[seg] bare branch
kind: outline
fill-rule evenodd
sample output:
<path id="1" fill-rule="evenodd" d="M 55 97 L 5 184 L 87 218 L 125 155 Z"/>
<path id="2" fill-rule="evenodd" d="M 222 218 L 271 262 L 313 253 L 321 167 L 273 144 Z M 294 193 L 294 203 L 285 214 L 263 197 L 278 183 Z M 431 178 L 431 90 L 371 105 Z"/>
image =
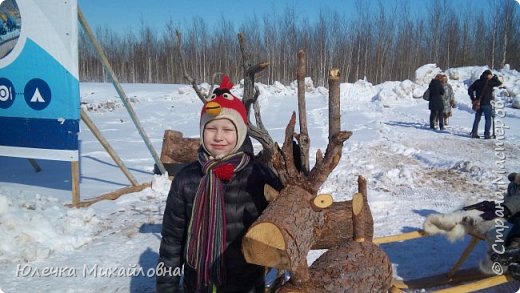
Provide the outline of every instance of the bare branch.
<path id="1" fill-rule="evenodd" d="M 260 72 L 268 67 L 270 63 L 265 61 L 255 64 L 254 65 L 251 59 L 251 55 L 247 48 L 247 44 L 245 34 L 241 32 L 238 35 L 240 47 L 242 58 L 242 66 L 244 77 L 244 92 L 242 101 L 246 107 L 248 115 L 250 111 L 250 106 L 255 102 L 259 95 L 258 90 L 254 85 L 255 78 L 255 74 Z"/>
<path id="2" fill-rule="evenodd" d="M 176 36 L 177 52 L 179 56 L 184 78 L 190 82 L 197 95 L 202 102 L 205 103 L 207 99 L 207 96 L 203 94 L 202 93 L 195 79 L 190 76 L 187 71 L 186 67 L 181 48 L 181 34 L 177 29 L 176 31 Z"/>
<path id="3" fill-rule="evenodd" d="M 280 152 L 278 145 L 274 141 L 263 124 L 261 117 L 260 108 L 257 102 L 260 92 L 258 88 L 254 86 L 255 74 L 261 71 L 269 66 L 269 62 L 261 62 L 255 65 L 252 65 L 250 54 L 247 49 L 246 39 L 244 33 L 239 33 L 238 35 L 242 59 L 242 66 L 244 77 L 244 91 L 242 101 L 246 108 L 248 120 L 248 131 L 249 135 L 260 142 L 264 150 L 263 155 L 263 160 L 270 162 L 274 155 Z M 256 126 L 250 123 L 249 116 L 251 105 L 253 105 L 255 113 Z M 279 171 L 273 166 L 276 165 L 272 162 L 268 164 L 275 173 L 279 173 Z M 279 174 L 281 180 L 285 185 L 284 176 Z M 277 155 L 280 161 L 282 156 Z"/>
<path id="4" fill-rule="evenodd" d="M 331 137 L 340 131 L 340 82 L 339 77 L 340 79 L 340 73 L 338 69 L 331 69 L 329 72 L 329 138 Z"/>
<path id="5" fill-rule="evenodd" d="M 287 172 L 289 177 L 296 181 L 295 179 L 299 178 L 299 172 L 295 165 L 293 145 L 293 139 L 294 131 L 296 120 L 296 114 L 297 113 L 293 112 L 290 120 L 286 128 L 285 133 L 285 137 L 284 142 L 282 148 L 282 155 L 284 159 L 284 166 L 279 166 L 284 168 Z"/>
<path id="6" fill-rule="evenodd" d="M 352 132 L 344 131 L 340 131 L 340 95 L 339 70 L 333 68 L 329 73 L 329 140 L 324 158 L 322 160 L 317 157 L 317 161 L 314 167 L 310 172 L 311 181 L 309 186 L 312 191 L 316 192 L 325 181 L 334 168 L 336 167 L 341 157 L 343 144 L 352 134 Z"/>
<path id="7" fill-rule="evenodd" d="M 323 154 L 321 150 L 322 149 L 318 149 L 316 153 L 316 160 L 315 164 L 318 165 L 318 164 L 322 164 L 323 158 Z"/>
<path id="8" fill-rule="evenodd" d="M 212 76 L 210 90 L 209 88 L 208 97 L 210 97 L 212 95 L 213 91 L 215 89 L 215 85 L 217 82 L 216 83 L 216 78 L 218 75 L 222 75 L 225 73 L 221 72 L 215 72 Z"/>
<path id="9" fill-rule="evenodd" d="M 262 145 L 265 150 L 269 150 L 272 154 L 275 148 L 275 144 L 273 140 L 266 129 L 263 123 L 260 112 L 260 107 L 258 102 L 255 102 L 253 106 L 255 114 L 256 126 L 251 123 L 248 116 L 248 131 L 249 135 L 259 141 Z"/>
<path id="10" fill-rule="evenodd" d="M 264 61 L 252 66 L 249 69 L 248 67 L 247 74 L 250 75 L 255 75 L 255 74 L 260 72 L 267 68 L 270 64 L 270 62 L 266 61 Z"/>
<path id="11" fill-rule="evenodd" d="M 329 142 L 323 160 L 319 162 L 321 164 L 316 163 L 312 170 L 310 171 L 309 178 L 312 180 L 310 188 L 316 193 L 320 186 L 324 183 L 328 176 L 337 165 L 341 157 L 343 144 L 353 133 L 349 131 L 340 131 L 331 138 L 329 138 Z"/>
<path id="12" fill-rule="evenodd" d="M 309 171 L 309 157 L 310 139 L 308 134 L 307 123 L 306 109 L 305 96 L 305 77 L 306 73 L 305 58 L 305 53 L 303 50 L 299 50 L 298 55 L 297 79 L 298 89 L 298 110 L 299 116 L 300 134 L 298 140 L 301 152 L 300 153 L 300 157 L 302 166 L 296 166 L 299 168 L 301 167 L 302 170 L 306 175 Z"/>

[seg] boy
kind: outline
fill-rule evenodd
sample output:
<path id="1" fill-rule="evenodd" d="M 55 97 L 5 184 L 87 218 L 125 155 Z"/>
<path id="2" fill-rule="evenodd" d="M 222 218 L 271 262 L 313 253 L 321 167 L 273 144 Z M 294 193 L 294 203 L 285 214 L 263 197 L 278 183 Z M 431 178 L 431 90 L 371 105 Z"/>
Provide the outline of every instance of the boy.
<path id="1" fill-rule="evenodd" d="M 198 160 L 185 167 L 175 176 L 170 189 L 163 218 L 162 233 L 159 262 L 172 271 L 184 265 L 184 292 L 264 292 L 264 267 L 246 263 L 241 250 L 242 239 L 247 230 L 267 206 L 267 202 L 263 194 L 264 185 L 268 184 L 278 190 L 282 188 L 281 183 L 268 168 L 255 161 L 251 142 L 247 134 L 247 112 L 242 102 L 229 92 L 233 85 L 225 75 L 220 85 L 203 107 L 200 121 L 201 143 L 198 153 Z M 157 292 L 182 292 L 179 282 L 180 276 L 157 275 Z"/>

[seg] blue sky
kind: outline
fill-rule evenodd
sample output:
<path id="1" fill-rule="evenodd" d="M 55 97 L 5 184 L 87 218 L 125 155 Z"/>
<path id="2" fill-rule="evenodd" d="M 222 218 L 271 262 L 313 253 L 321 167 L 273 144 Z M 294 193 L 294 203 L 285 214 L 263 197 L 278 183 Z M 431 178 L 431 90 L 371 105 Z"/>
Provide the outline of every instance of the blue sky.
<path id="1" fill-rule="evenodd" d="M 191 24 L 193 17 L 202 17 L 209 26 L 218 24 L 221 17 L 225 17 L 233 21 L 236 29 L 242 23 L 255 15 L 261 19 L 264 15 L 282 15 L 287 7 L 292 7 L 295 11 L 296 15 L 305 16 L 311 21 L 319 15 L 320 10 L 325 12 L 338 11 L 340 15 L 351 16 L 356 14 L 355 2 L 363 2 L 358 0 L 269 0 L 255 1 L 233 0 L 224 1 L 196 0 L 150 0 L 146 1 L 126 0 L 78 0 L 79 5 L 92 28 L 107 27 L 117 32 L 124 32 L 130 29 L 137 32 L 142 22 L 151 27 L 159 33 L 163 32 L 167 23 L 172 20 L 174 24 L 181 26 Z M 386 5 L 391 5 L 408 3 L 412 14 L 417 15 L 424 14 L 432 2 L 428 0 L 380 0 Z M 458 11 L 479 8 L 488 9 L 488 2 L 494 0 L 448 0 L 447 2 Z M 377 8 L 378 0 L 367 0 L 372 9 Z"/>

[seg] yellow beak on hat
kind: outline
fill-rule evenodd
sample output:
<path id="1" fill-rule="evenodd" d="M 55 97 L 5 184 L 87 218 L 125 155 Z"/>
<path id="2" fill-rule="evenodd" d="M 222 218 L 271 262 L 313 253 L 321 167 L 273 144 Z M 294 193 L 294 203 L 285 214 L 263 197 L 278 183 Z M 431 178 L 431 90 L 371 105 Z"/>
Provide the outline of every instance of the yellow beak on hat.
<path id="1" fill-rule="evenodd" d="M 205 107 L 206 114 L 207 113 L 212 116 L 218 116 L 222 110 L 222 109 L 221 105 L 218 102 L 212 101 L 208 102 L 207 102 L 204 107 Z"/>

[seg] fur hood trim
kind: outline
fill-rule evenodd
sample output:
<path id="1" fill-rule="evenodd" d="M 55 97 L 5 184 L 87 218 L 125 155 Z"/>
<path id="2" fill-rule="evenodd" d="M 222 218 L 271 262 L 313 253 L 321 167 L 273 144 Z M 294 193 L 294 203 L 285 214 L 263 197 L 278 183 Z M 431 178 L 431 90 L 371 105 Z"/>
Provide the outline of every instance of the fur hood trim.
<path id="1" fill-rule="evenodd" d="M 479 235 L 483 235 L 494 226 L 494 220 L 486 221 L 479 216 L 483 211 L 475 210 L 470 210 L 466 211 L 458 211 L 446 214 L 433 214 L 428 216 L 423 224 L 423 228 L 426 233 L 430 235 L 434 235 L 439 234 L 444 235 L 452 242 L 463 239 L 466 234 L 471 233 Z"/>

